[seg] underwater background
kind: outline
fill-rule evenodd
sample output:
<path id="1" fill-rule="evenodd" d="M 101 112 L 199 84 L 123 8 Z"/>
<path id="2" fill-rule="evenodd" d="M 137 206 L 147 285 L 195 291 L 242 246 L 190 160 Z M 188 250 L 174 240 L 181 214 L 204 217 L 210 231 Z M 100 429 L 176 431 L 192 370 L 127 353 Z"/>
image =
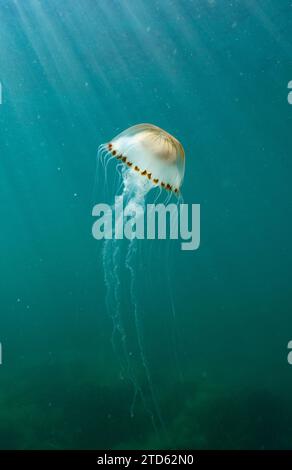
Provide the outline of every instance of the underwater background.
<path id="1" fill-rule="evenodd" d="M 292 336 L 291 264 L 292 260 L 291 141 L 292 107 L 288 103 L 288 83 L 292 78 L 292 0 L 81 0 L 0 0 L 0 78 L 2 85 L 2 102 L 0 106 L 0 132 L 1 296 L 0 337 L 3 363 L 0 367 L 0 449 L 287 449 L 292 448 L 292 369 L 287 360 L 287 345 Z M 186 203 L 201 203 L 201 245 L 197 251 L 181 251 L 179 242 L 174 242 L 169 254 L 163 242 L 149 244 L 146 240 L 137 259 L 136 279 L 139 326 L 145 363 L 137 346 L 137 331 L 128 297 L 127 268 L 118 266 L 122 289 L 121 315 L 125 326 L 127 348 L 147 404 L 136 394 L 132 382 L 121 364 L 121 348 L 112 348 L 112 319 L 107 310 L 102 257 L 102 242 L 91 237 L 93 202 L 107 202 L 104 186 L 95 184 L 97 146 L 112 139 L 117 133 L 139 122 L 150 122 L 167 130 L 181 141 L 186 151 L 186 172 L 182 192 Z"/>

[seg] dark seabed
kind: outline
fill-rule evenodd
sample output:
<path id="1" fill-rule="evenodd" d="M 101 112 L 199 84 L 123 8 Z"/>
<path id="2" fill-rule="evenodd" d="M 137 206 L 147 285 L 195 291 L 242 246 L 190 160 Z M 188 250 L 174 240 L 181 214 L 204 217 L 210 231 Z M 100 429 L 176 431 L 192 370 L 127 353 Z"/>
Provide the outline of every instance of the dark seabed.
<path id="1" fill-rule="evenodd" d="M 292 338 L 291 265 L 292 261 L 291 144 L 292 107 L 287 103 L 288 83 L 292 78 L 292 0 L 81 0 L 0 0 L 0 78 L 2 85 L 2 102 L 0 106 L 1 296 L 0 337 L 4 362 L 0 367 L 0 449 L 132 449 L 136 448 L 209 449 L 292 449 L 292 369 L 287 360 L 287 344 Z M 186 154 L 186 172 L 182 192 L 186 203 L 201 203 L 201 245 L 197 251 L 181 251 L 179 242 L 141 242 L 133 264 L 135 272 L 136 317 L 130 299 L 129 269 L 118 259 L 116 264 L 121 293 L 119 315 L 123 322 L 125 338 L 112 341 L 113 323 L 107 308 L 102 255 L 103 242 L 91 237 L 93 202 L 108 202 L 101 170 L 95 180 L 97 147 L 128 127 L 141 122 L 151 122 L 167 130 L 183 143 Z M 117 191 L 114 162 L 109 169 L 110 191 Z M 108 298 L 115 305 L 116 282 Z"/>

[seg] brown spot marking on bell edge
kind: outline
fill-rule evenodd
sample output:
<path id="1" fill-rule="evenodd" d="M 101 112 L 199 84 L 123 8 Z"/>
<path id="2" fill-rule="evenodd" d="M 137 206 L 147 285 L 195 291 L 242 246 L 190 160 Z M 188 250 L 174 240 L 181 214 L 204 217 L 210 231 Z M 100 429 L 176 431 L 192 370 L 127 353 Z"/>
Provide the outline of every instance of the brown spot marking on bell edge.
<path id="1" fill-rule="evenodd" d="M 145 176 L 147 173 L 147 172 L 145 169 L 142 173 L 141 171 L 141 175 Z"/>
<path id="2" fill-rule="evenodd" d="M 127 162 L 127 166 L 131 167 L 132 166 L 132 162 Z"/>
<path id="3" fill-rule="evenodd" d="M 136 171 L 140 171 L 139 167 L 137 166 L 135 166 L 134 169 Z"/>
<path id="4" fill-rule="evenodd" d="M 112 148 L 112 144 L 110 142 L 108 145 L 109 150 L 113 149 Z"/>
<path id="5" fill-rule="evenodd" d="M 177 187 L 176 189 L 175 187 L 174 192 L 177 193 L 178 191 Z"/>
<path id="6" fill-rule="evenodd" d="M 122 159 L 122 155 L 121 154 L 117 156 L 118 161 L 119 160 Z"/>
<path id="7" fill-rule="evenodd" d="M 164 187 L 165 187 L 165 183 L 163 182 L 161 182 L 161 186 Z"/>
<path id="8" fill-rule="evenodd" d="M 116 155 L 116 151 L 114 149 L 112 152 L 113 157 L 114 156 Z"/>
<path id="9" fill-rule="evenodd" d="M 158 183 L 159 179 L 153 179 L 153 181 L 156 185 Z"/>
<path id="10" fill-rule="evenodd" d="M 122 158 L 123 163 L 124 161 L 125 163 L 127 159 L 124 155 Z"/>
<path id="11" fill-rule="evenodd" d="M 169 184 L 167 184 L 166 187 L 168 190 L 171 190 L 172 188 L 173 187 Z"/>
<path id="12" fill-rule="evenodd" d="M 150 173 L 148 173 L 147 176 L 149 180 L 151 180 L 152 174 Z"/>

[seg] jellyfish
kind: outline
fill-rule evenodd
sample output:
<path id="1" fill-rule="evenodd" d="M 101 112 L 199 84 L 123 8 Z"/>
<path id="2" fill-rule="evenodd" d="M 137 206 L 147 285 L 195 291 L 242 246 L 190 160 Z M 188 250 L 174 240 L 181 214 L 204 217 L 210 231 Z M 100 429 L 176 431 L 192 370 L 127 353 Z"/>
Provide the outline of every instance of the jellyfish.
<path id="1" fill-rule="evenodd" d="M 105 146 L 111 155 L 125 164 L 130 169 L 136 172 L 137 176 L 146 178 L 150 182 L 152 186 L 159 186 L 178 195 L 183 180 L 185 167 L 185 157 L 183 148 L 180 142 L 171 135 L 162 129 L 152 124 L 140 124 L 129 128 L 118 135 L 110 142 Z"/>
<path id="2" fill-rule="evenodd" d="M 110 162 L 115 160 L 118 164 L 117 169 L 121 181 L 115 191 L 115 195 L 121 195 L 129 211 L 137 212 L 144 209 L 146 195 L 152 191 L 158 191 L 158 198 L 163 192 L 167 203 L 173 195 L 177 199 L 181 197 L 181 188 L 183 181 L 185 169 L 185 154 L 182 144 L 174 137 L 164 130 L 152 124 L 138 124 L 123 131 L 107 143 L 99 147 L 98 158 L 105 170 L 105 181 L 109 185 L 107 169 Z M 106 289 L 106 304 L 113 322 L 112 339 L 112 345 L 119 358 L 123 377 L 127 375 L 134 387 L 134 395 L 131 407 L 131 417 L 134 413 L 136 400 L 139 395 L 147 411 L 148 411 L 156 431 L 159 425 L 164 427 L 163 421 L 155 393 L 145 352 L 138 301 L 136 294 L 136 282 L 135 269 L 138 251 L 138 247 L 136 238 L 127 241 L 127 246 L 125 251 L 120 241 L 114 236 L 110 239 L 104 240 L 102 256 Z M 129 349 L 126 330 L 122 313 L 122 296 L 121 271 L 123 267 L 127 270 L 129 278 L 128 286 L 140 361 L 146 377 L 147 391 L 142 385 L 134 366 Z"/>

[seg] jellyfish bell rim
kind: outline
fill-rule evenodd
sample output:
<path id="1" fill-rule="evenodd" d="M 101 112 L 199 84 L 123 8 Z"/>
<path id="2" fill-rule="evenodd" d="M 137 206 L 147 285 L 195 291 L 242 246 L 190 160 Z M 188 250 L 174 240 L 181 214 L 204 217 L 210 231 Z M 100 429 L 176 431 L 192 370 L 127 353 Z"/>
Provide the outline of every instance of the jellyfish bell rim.
<path id="1" fill-rule="evenodd" d="M 120 160 L 128 169 L 136 172 L 141 176 L 147 177 L 154 187 L 160 187 L 179 196 L 183 181 L 185 169 L 185 153 L 182 145 L 179 140 L 163 129 L 155 125 L 147 123 L 133 125 L 121 132 L 110 141 L 104 145 L 109 153 L 118 160 Z M 161 168 L 163 165 L 166 173 L 166 178 L 160 176 Z M 148 169 L 145 164 L 143 158 L 148 161 Z M 130 144 L 131 140 L 136 137 L 134 144 Z M 148 144 L 149 149 L 145 144 Z"/>

